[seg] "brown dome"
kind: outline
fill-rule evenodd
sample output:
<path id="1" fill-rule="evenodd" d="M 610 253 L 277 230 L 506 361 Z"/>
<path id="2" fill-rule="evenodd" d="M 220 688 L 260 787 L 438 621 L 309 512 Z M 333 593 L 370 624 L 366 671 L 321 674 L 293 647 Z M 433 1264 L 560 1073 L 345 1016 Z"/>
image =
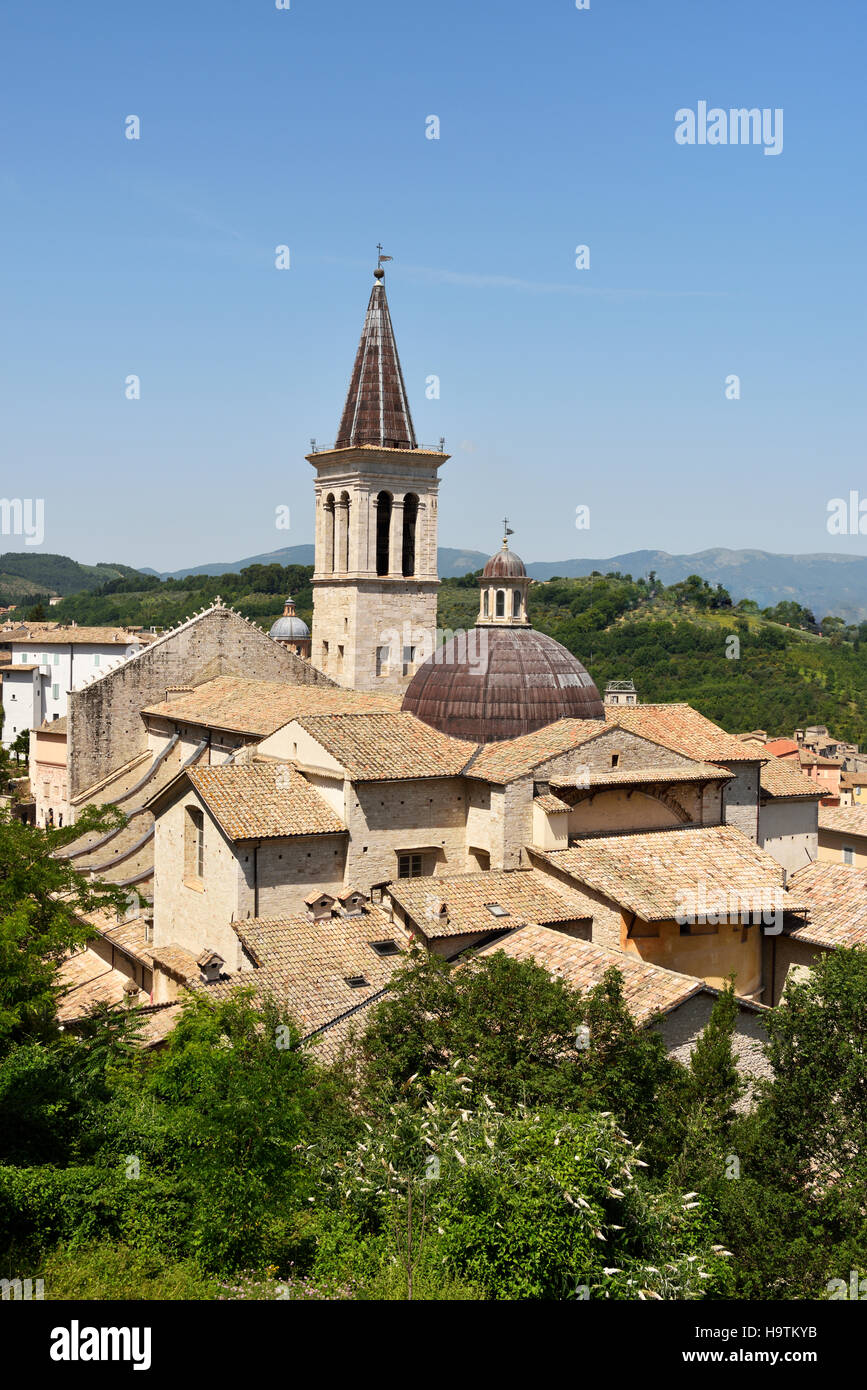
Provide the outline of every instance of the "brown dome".
<path id="1" fill-rule="evenodd" d="M 503 548 L 488 560 L 482 572 L 482 578 L 502 579 L 513 578 L 526 578 L 526 569 L 523 561 L 503 544 Z"/>
<path id="2" fill-rule="evenodd" d="M 494 627 L 483 626 L 451 639 L 414 673 L 401 707 L 442 732 L 481 743 L 514 738 L 564 718 L 604 719 L 604 706 L 595 685 L 581 663 L 554 639 L 530 628 Z"/>

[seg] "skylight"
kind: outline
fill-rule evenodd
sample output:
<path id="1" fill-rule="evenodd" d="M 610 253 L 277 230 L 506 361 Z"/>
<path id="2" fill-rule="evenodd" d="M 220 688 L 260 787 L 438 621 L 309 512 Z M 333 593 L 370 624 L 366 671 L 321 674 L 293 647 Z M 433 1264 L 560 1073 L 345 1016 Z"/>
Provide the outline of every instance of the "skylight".
<path id="1" fill-rule="evenodd" d="M 484 905 L 489 912 L 495 917 L 504 917 L 511 914 L 498 903 L 489 903 Z"/>

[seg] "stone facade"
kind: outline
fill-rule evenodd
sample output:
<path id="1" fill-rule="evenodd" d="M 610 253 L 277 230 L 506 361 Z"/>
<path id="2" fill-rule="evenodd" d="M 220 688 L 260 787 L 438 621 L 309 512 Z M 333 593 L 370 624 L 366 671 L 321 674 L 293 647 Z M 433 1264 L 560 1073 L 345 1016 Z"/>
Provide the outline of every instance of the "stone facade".
<path id="1" fill-rule="evenodd" d="M 437 451 L 418 449 L 382 449 L 371 445 L 318 452 L 307 457 L 317 471 L 315 486 L 315 555 L 312 660 L 344 687 L 359 690 L 405 690 L 417 666 L 433 652 L 436 634 L 438 469 L 448 456 Z"/>
<path id="2" fill-rule="evenodd" d="M 72 799 L 147 748 L 147 735 L 140 711 L 146 706 L 165 698 L 169 687 L 194 686 L 220 675 L 280 680 L 295 684 L 335 684 L 308 662 L 292 654 L 230 608 L 215 606 L 160 638 L 119 667 L 69 696 L 68 719 L 69 751 L 69 792 Z"/>
<path id="3" fill-rule="evenodd" d="M 818 807 L 814 800 L 807 798 L 787 800 L 775 798 L 762 800 L 759 810 L 759 823 L 758 844 L 771 854 L 789 872 L 794 872 L 815 860 L 818 852 Z"/>

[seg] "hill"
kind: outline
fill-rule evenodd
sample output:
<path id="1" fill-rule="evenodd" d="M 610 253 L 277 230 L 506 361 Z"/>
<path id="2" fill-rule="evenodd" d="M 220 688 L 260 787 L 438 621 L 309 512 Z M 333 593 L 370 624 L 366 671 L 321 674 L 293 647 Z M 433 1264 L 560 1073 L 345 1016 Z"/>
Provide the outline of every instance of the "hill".
<path id="1" fill-rule="evenodd" d="M 527 564 L 528 571 L 535 579 L 588 576 L 592 571 L 628 573 L 636 577 L 654 574 L 666 585 L 676 584 L 696 573 L 713 585 L 721 583 L 730 593 L 734 601 L 751 597 L 761 608 L 789 600 L 811 609 L 819 620 L 830 612 L 852 623 L 867 620 L 867 556 L 829 553 L 803 554 L 777 554 L 760 550 L 733 550 L 717 548 L 691 554 L 675 555 L 656 550 L 635 551 L 601 560 L 579 559 Z"/>
<path id="2" fill-rule="evenodd" d="M 161 573 L 151 569 L 145 569 L 140 572 L 164 579 L 184 579 L 196 576 L 210 576 L 215 577 L 228 573 L 238 573 L 254 565 L 298 565 L 313 566 L 315 557 L 313 544 L 288 547 L 232 562 L 215 562 L 196 567 Z M 480 567 L 486 562 L 488 555 L 477 551 L 440 547 L 437 552 L 440 576 L 458 576 Z"/>
<path id="3" fill-rule="evenodd" d="M 81 564 L 65 556 L 40 553 L 8 552 L 0 556 L 0 603 L 7 604 L 29 596 L 63 595 L 95 590 L 116 578 L 136 576 L 139 572 L 126 565 L 101 563 L 91 566 Z"/>
<path id="4" fill-rule="evenodd" d="M 796 555 L 753 550 L 714 548 L 691 554 L 674 555 L 661 550 L 642 550 L 600 559 L 586 558 L 528 562 L 527 572 L 537 580 L 588 576 L 595 571 L 605 574 L 617 572 L 648 578 L 653 574 L 666 585 L 677 584 L 695 573 L 713 585 L 721 583 L 736 601 L 750 597 L 762 608 L 790 600 L 812 610 L 819 620 L 830 612 L 852 623 L 867 620 L 867 556 L 827 553 Z M 232 562 L 220 562 L 158 574 L 164 579 L 240 572 L 253 565 L 313 565 L 313 545 L 298 545 Z M 456 577 L 483 566 L 489 556 L 482 551 L 440 547 L 438 553 L 440 577 Z"/>

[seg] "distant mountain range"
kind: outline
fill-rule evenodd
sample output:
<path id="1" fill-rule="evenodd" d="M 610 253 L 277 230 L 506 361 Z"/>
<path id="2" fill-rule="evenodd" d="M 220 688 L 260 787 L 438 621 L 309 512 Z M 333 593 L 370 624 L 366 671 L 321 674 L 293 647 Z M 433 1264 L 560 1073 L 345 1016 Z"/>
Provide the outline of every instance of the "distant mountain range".
<path id="1" fill-rule="evenodd" d="M 586 576 L 596 569 L 602 573 L 617 571 L 639 578 L 653 571 L 662 582 L 669 585 L 696 573 L 712 584 L 721 583 L 731 594 L 734 601 L 750 597 L 762 607 L 772 606 L 782 600 L 793 600 L 811 609 L 818 620 L 831 613 L 851 622 L 867 620 L 867 556 L 826 553 L 804 554 L 777 554 L 760 550 L 735 550 L 716 548 L 677 556 L 661 550 L 640 550 L 605 558 L 528 562 L 528 573 L 537 580 Z M 314 546 L 298 545 L 232 562 L 222 562 L 160 574 L 163 579 L 237 572 L 253 563 L 313 564 Z M 489 557 L 486 552 L 441 547 L 438 552 L 440 577 L 456 577 L 481 568 Z"/>

